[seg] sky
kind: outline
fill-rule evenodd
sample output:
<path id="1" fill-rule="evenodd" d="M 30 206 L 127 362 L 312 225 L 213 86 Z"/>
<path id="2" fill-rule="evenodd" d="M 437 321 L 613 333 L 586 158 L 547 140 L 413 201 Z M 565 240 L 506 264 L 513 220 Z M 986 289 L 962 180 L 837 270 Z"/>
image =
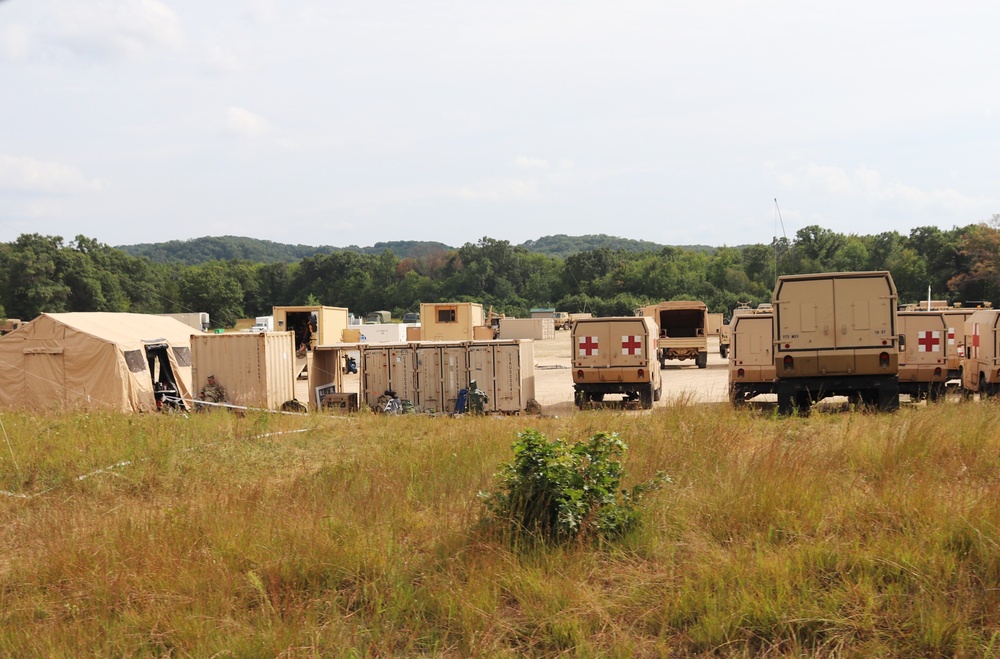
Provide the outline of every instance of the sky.
<path id="1" fill-rule="evenodd" d="M 0 0 L 0 242 L 29 232 L 120 245 L 231 235 L 304 245 L 365 246 L 392 240 L 433 240 L 456 246 L 488 237 L 518 244 L 552 234 L 605 234 L 672 245 L 766 243 L 810 225 L 862 235 L 934 225 L 946 229 L 989 220 L 1000 207 L 1000 2 L 737 1 L 406 0 L 211 0 Z"/>

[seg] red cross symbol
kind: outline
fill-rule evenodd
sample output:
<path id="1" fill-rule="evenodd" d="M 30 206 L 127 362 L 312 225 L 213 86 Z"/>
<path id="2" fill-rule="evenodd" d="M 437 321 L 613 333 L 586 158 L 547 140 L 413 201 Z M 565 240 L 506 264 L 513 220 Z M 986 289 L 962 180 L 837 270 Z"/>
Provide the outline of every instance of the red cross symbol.
<path id="1" fill-rule="evenodd" d="M 940 331 L 926 331 L 918 335 L 918 352 L 940 352 Z"/>
<path id="2" fill-rule="evenodd" d="M 629 335 L 629 336 L 622 336 L 622 355 L 633 355 L 638 354 L 642 347 L 641 337 Z"/>
<path id="3" fill-rule="evenodd" d="M 972 341 L 972 345 L 970 348 L 970 358 L 978 358 L 979 356 L 980 337 L 979 330 L 979 323 L 974 323 Z"/>
<path id="4" fill-rule="evenodd" d="M 598 341 L 597 337 L 585 336 L 579 338 L 579 356 L 589 356 L 598 354 Z"/>

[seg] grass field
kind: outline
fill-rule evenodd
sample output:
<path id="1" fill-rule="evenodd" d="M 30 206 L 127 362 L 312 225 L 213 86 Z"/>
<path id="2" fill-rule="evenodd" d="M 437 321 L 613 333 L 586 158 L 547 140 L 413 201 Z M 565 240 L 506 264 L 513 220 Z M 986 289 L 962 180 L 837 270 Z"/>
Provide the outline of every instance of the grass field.
<path id="1" fill-rule="evenodd" d="M 816 412 L 809 418 L 780 418 L 713 405 L 675 405 L 648 414 L 591 412 L 556 418 L 468 418 L 197 415 L 193 416 L 3 415 L 0 580 L 0 656 L 526 656 L 1000 656 L 1000 405 L 952 403 L 885 415 Z M 674 481 L 643 502 L 643 526 L 615 545 L 514 548 L 483 524 L 478 492 L 491 490 L 518 431 L 528 428 L 572 441 L 615 430 L 629 445 L 626 486 L 665 471 Z"/>

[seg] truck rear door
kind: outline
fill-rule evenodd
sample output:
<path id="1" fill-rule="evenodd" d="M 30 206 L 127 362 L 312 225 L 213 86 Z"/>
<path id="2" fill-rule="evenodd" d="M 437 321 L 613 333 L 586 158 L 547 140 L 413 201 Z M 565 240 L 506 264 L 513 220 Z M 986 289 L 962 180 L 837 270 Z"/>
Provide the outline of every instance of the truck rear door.
<path id="1" fill-rule="evenodd" d="M 892 297 L 885 277 L 846 277 L 832 280 L 836 314 L 834 332 L 837 348 L 882 347 L 884 341 L 893 341 L 894 329 L 892 325 L 892 307 L 895 303 Z"/>
<path id="2" fill-rule="evenodd" d="M 778 321 L 778 339 L 783 350 L 812 350 L 836 347 L 834 333 L 834 290 L 833 281 L 829 279 L 816 280 L 792 280 L 782 282 L 779 292 L 777 315 Z"/>

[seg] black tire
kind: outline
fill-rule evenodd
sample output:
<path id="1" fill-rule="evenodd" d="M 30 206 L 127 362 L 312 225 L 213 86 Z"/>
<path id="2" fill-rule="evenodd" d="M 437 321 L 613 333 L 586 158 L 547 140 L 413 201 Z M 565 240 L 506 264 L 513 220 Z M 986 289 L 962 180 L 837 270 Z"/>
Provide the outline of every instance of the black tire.
<path id="1" fill-rule="evenodd" d="M 662 397 L 662 382 L 661 385 L 654 390 L 653 395 L 653 401 L 656 402 L 660 401 Z"/>
<path id="2" fill-rule="evenodd" d="M 945 383 L 930 383 L 928 391 L 928 402 L 939 402 L 945 397 Z"/>
<path id="3" fill-rule="evenodd" d="M 778 414 L 788 416 L 794 412 L 793 399 L 793 394 L 789 392 L 778 392 L 777 396 L 778 408 Z"/>
<path id="4" fill-rule="evenodd" d="M 798 391 L 795 396 L 795 411 L 802 416 L 810 416 L 812 401 L 808 391 Z"/>
<path id="5" fill-rule="evenodd" d="M 576 405 L 580 410 L 584 410 L 586 406 L 587 398 L 586 393 L 577 389 L 574 396 Z"/>
<path id="6" fill-rule="evenodd" d="M 730 389 L 729 395 L 731 404 L 736 408 L 745 407 L 747 403 L 747 400 L 741 387 L 737 384 L 733 384 Z"/>
<path id="7" fill-rule="evenodd" d="M 707 366 L 707 352 L 699 352 L 696 359 L 696 363 L 699 369 L 705 369 Z"/>
<path id="8" fill-rule="evenodd" d="M 728 351 L 726 346 L 720 346 L 720 355 L 723 359 L 727 358 L 727 353 Z"/>
<path id="9" fill-rule="evenodd" d="M 592 402 L 603 402 L 605 396 L 604 392 L 591 392 L 587 394 L 587 399 Z"/>
<path id="10" fill-rule="evenodd" d="M 641 388 L 639 392 L 640 402 L 640 406 L 644 409 L 652 409 L 654 394 L 652 384 L 650 384 Z"/>

